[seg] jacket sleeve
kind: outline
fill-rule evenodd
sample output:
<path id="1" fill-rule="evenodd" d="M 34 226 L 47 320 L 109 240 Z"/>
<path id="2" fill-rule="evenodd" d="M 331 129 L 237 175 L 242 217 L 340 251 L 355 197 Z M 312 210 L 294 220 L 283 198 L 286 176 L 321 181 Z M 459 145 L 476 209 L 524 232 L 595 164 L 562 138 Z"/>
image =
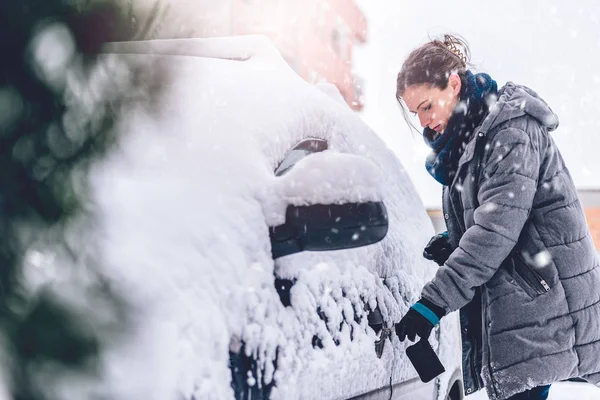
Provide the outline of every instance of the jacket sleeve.
<path id="1" fill-rule="evenodd" d="M 432 281 L 426 284 L 422 292 L 423 297 L 451 312 L 465 306 L 474 296 L 475 288 L 489 281 L 513 249 L 531 210 L 536 190 L 543 153 L 539 148 L 537 140 L 532 140 L 531 134 L 519 129 L 510 127 L 499 131 L 486 146 L 486 156 L 483 161 L 483 173 L 477 195 L 479 206 L 474 210 L 473 225 L 468 228 L 460 240 L 459 245 L 446 262 L 437 272 Z"/>

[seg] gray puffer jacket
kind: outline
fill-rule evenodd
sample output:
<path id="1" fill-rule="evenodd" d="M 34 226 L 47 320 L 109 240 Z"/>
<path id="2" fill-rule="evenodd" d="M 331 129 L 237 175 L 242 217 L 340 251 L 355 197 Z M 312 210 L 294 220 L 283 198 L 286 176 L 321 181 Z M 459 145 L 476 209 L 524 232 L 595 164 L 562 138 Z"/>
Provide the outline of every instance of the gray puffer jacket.
<path id="1" fill-rule="evenodd" d="M 422 291 L 422 296 L 450 312 L 461 308 L 461 324 L 463 328 L 463 362 L 466 389 L 469 394 L 484 385 L 491 400 L 500 400 L 533 387 L 575 377 L 581 377 L 595 384 L 600 383 L 600 273 L 599 262 L 573 182 L 561 156 L 548 132 L 559 126 L 557 117 L 540 97 L 528 88 L 509 83 L 499 91 L 498 99 L 465 148 L 454 182 L 444 191 L 444 209 L 450 240 L 455 249 L 447 261 Z"/>

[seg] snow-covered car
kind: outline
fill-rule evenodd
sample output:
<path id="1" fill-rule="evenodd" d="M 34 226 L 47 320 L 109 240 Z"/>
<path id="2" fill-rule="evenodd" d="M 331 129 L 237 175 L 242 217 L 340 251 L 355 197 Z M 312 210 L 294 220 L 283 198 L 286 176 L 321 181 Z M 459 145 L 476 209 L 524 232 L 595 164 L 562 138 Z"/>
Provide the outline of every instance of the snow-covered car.
<path id="1" fill-rule="evenodd" d="M 409 343 L 400 343 L 392 327 L 417 299 L 424 283 L 434 275 L 436 265 L 422 258 L 422 248 L 435 231 L 402 163 L 344 101 L 332 85 L 313 86 L 296 75 L 265 36 L 233 38 L 164 40 L 114 43 L 105 47 L 106 56 L 154 66 L 163 71 L 162 101 L 152 107 L 140 108 L 119 122 L 122 130 L 129 132 L 121 138 L 120 149 L 94 171 L 93 179 L 98 207 L 103 210 L 106 260 L 115 265 L 127 265 L 117 275 L 140 312 L 136 338 L 129 341 L 115 377 L 127 367 L 129 383 L 143 379 L 149 398 L 218 399 L 462 399 L 459 320 L 455 313 L 445 317 L 429 339 L 447 371 L 429 383 L 422 383 L 404 352 Z"/>

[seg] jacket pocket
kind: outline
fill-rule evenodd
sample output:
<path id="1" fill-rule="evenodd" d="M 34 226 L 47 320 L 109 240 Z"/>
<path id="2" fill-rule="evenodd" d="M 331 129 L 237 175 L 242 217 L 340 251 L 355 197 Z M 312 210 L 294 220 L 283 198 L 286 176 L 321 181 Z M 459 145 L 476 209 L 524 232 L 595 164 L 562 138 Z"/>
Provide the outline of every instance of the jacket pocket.
<path id="1" fill-rule="evenodd" d="M 543 294 L 550 291 L 551 287 L 543 277 L 536 271 L 535 267 L 529 264 L 518 252 L 514 252 L 513 255 L 514 267 L 515 275 L 527 286 L 523 289 L 530 289 L 533 293 L 534 296 Z"/>

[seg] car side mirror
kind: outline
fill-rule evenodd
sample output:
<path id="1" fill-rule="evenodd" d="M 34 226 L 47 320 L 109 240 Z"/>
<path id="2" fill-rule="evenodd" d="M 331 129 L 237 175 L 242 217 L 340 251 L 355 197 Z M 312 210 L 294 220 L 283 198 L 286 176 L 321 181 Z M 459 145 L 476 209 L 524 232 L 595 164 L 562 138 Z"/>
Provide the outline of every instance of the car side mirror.
<path id="1" fill-rule="evenodd" d="M 355 248 L 375 243 L 381 240 L 386 236 L 388 229 L 388 217 L 384 202 L 365 202 L 325 205 L 321 204 L 304 206 L 287 206 L 285 224 L 269 228 L 273 259 L 304 251 L 324 251 Z"/>

